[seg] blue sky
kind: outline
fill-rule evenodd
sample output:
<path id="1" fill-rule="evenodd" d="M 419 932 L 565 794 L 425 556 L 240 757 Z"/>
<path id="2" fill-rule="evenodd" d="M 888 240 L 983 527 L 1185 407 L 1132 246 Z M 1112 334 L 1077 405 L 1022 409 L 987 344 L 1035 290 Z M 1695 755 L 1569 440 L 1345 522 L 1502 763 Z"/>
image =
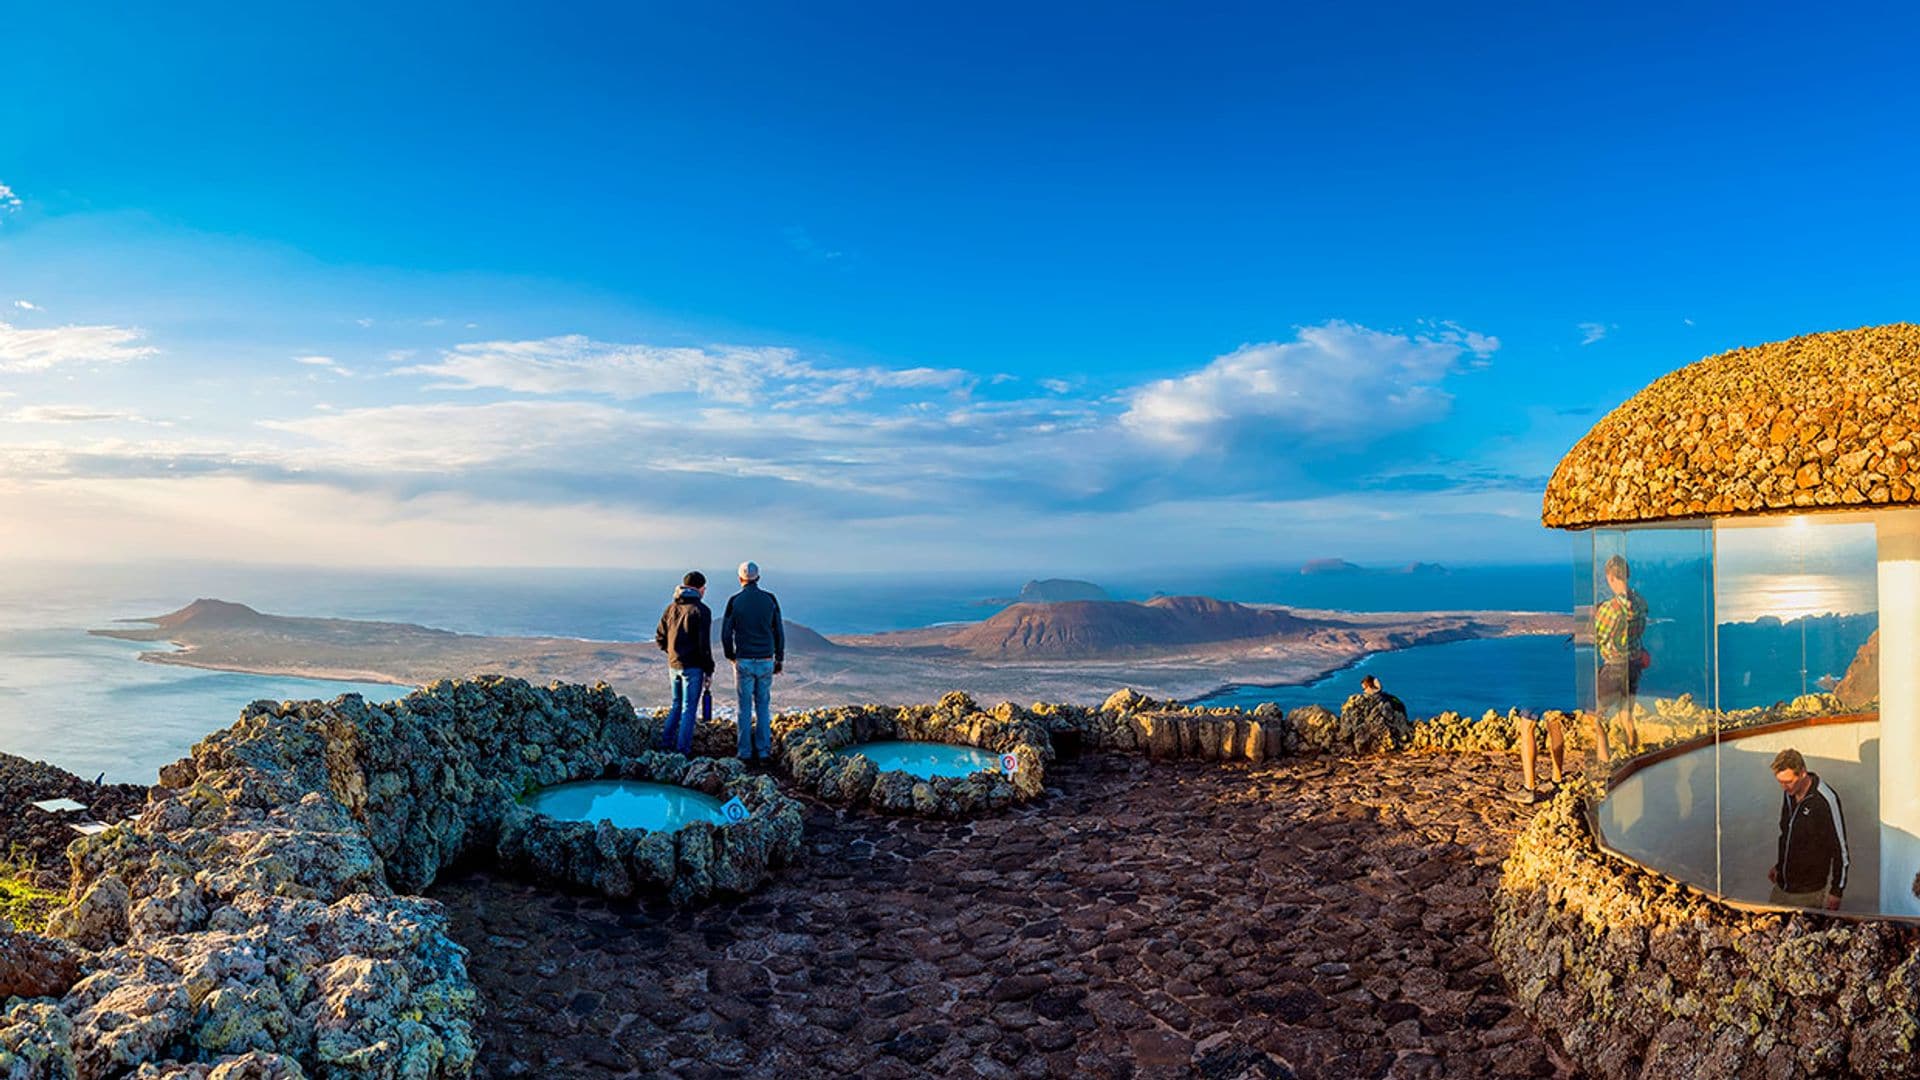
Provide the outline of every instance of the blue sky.
<path id="1" fill-rule="evenodd" d="M 1920 291 L 1910 57 L 1916 19 L 1896 9 L 1627 8 L 1581 15 L 1526 6 L 761 5 L 634 5 L 546 12 L 496 5 L 251 7 L 184 4 L 146 11 L 53 5 L 11 13 L 0 91 L 0 388 L 0 555 L 87 560 L 161 554 L 258 561 L 659 566 L 739 556 L 814 569 L 947 566 L 1048 571 L 1349 558 L 1473 562 L 1561 558 L 1565 544 L 1536 524 L 1544 476 L 1597 415 L 1663 372 L 1712 351 L 1801 333 L 1914 318 Z"/>

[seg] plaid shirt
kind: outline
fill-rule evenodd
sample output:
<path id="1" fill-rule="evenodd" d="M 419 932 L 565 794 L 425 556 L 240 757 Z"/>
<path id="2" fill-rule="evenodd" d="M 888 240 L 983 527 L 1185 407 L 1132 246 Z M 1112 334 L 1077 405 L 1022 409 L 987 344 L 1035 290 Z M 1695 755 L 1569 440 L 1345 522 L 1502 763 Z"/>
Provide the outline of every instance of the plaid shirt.
<path id="1" fill-rule="evenodd" d="M 1611 597 L 1596 608 L 1594 615 L 1594 641 L 1602 664 L 1629 663 L 1639 651 L 1647 622 L 1647 604 L 1636 591 L 1629 589 L 1624 595 Z"/>

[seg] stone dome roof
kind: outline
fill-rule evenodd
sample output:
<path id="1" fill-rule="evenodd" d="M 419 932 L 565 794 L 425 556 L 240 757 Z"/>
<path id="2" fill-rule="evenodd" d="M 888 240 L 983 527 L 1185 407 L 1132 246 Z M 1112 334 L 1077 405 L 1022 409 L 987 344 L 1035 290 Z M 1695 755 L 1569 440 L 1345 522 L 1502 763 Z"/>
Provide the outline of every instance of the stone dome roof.
<path id="1" fill-rule="evenodd" d="M 1666 375 L 1608 414 L 1560 461 L 1544 493 L 1542 520 L 1548 527 L 1571 528 L 1701 517 L 1751 515 L 1920 503 L 1920 463 L 1915 457 L 1920 435 L 1920 326 L 1904 323 L 1797 337 L 1711 356 Z"/>

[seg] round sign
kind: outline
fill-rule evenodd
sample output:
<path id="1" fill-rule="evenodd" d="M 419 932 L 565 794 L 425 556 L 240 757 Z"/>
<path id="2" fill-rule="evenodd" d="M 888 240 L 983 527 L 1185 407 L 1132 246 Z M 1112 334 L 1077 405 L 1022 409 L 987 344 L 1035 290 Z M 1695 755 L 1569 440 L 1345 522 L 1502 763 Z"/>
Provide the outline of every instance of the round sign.
<path id="1" fill-rule="evenodd" d="M 1001 756 L 1000 760 L 1003 770 L 1009 773 L 1014 773 L 1018 771 L 1019 767 L 1019 762 L 1015 753 L 1006 753 Z"/>

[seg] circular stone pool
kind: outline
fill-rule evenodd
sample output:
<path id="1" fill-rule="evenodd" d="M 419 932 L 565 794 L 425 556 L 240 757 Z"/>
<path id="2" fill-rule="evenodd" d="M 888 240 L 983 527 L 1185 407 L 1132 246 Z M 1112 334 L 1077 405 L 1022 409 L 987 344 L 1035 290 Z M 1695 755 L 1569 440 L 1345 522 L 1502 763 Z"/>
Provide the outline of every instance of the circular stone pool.
<path id="1" fill-rule="evenodd" d="M 633 780 L 596 780 L 566 783 L 543 789 L 526 797 L 522 802 L 533 812 L 560 820 L 592 823 L 605 820 L 621 828 L 671 832 L 696 822 L 724 824 L 721 801 L 704 793 L 676 785 Z"/>
<path id="2" fill-rule="evenodd" d="M 1000 756 L 974 747 L 927 741 L 876 741 L 851 745 L 834 751 L 837 756 L 864 756 L 880 771 L 899 771 L 926 779 L 941 777 L 964 778 L 979 772 L 997 772 L 1000 768 Z"/>

